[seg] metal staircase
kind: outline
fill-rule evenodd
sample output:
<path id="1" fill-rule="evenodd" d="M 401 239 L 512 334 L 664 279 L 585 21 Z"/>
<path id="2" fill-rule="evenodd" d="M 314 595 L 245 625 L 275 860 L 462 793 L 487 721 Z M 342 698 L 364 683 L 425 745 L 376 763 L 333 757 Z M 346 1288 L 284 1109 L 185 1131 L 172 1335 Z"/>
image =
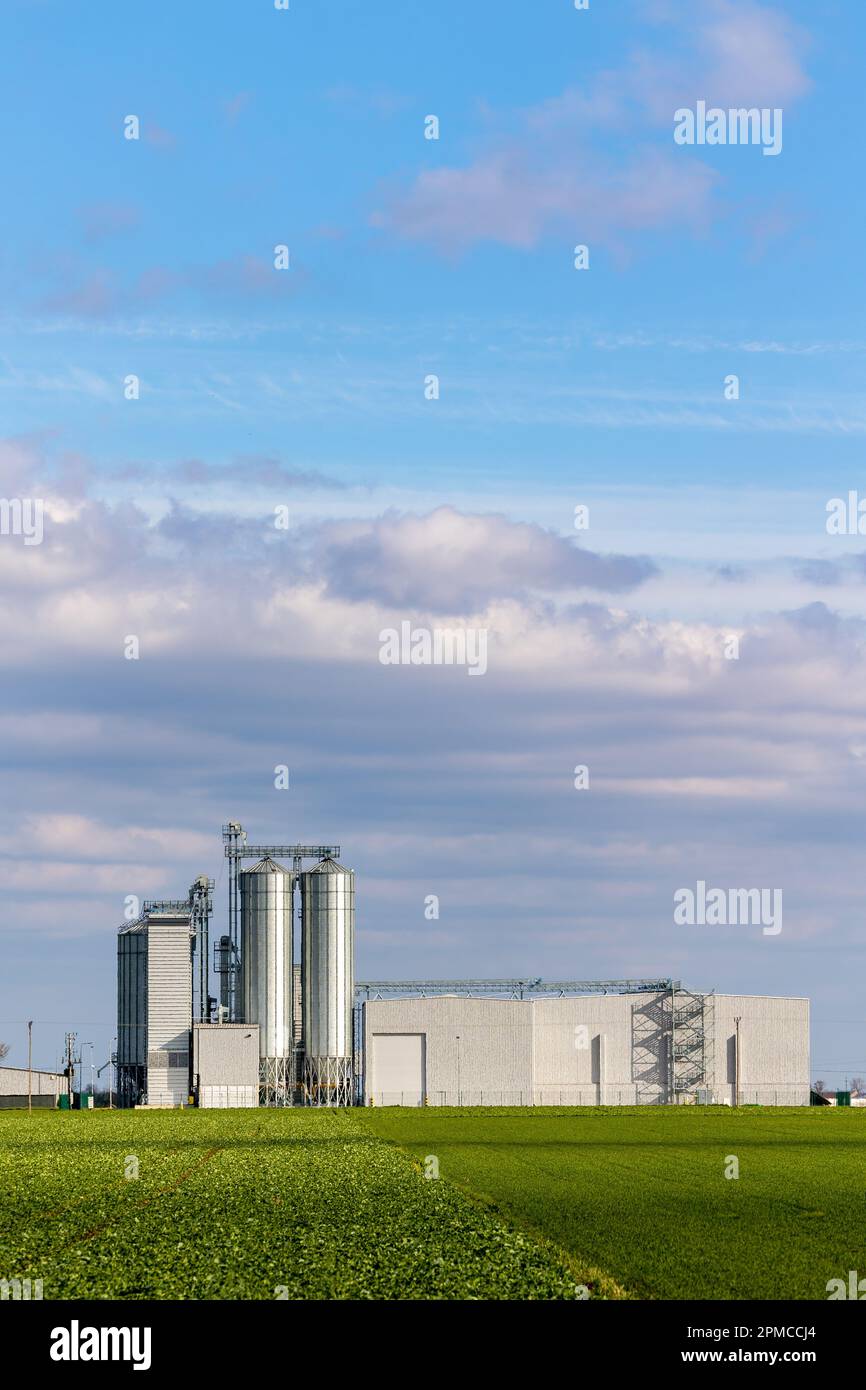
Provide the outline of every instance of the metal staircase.
<path id="1" fill-rule="evenodd" d="M 714 993 L 702 994 L 682 989 L 672 990 L 671 1013 L 671 1102 L 676 1103 L 691 1100 L 710 1104 L 714 1098 L 715 1077 L 714 1072 L 715 1039 L 714 1032 Z"/>

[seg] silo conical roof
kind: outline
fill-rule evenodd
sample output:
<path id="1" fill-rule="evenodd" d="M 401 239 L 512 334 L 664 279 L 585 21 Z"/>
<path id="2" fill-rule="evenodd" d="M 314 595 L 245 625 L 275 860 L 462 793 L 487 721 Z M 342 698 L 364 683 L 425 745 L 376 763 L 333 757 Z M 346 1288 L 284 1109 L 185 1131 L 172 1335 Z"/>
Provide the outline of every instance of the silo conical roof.
<path id="1" fill-rule="evenodd" d="M 291 872 L 269 856 L 266 856 L 252 866 L 241 871 L 244 874 L 250 874 L 266 872 L 272 872 L 276 874 L 287 875 Z"/>
<path id="2" fill-rule="evenodd" d="M 348 874 L 352 872 L 333 858 L 329 856 L 323 859 L 309 872 L 313 874 L 323 874 L 327 873 L 336 874 Z"/>

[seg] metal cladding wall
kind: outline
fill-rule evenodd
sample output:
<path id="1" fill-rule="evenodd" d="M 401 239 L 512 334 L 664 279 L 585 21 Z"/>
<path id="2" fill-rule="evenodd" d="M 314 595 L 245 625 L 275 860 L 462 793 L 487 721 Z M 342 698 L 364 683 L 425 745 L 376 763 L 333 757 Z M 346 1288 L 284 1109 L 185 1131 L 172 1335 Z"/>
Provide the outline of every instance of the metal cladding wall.
<path id="1" fill-rule="evenodd" d="M 56 1098 L 67 1090 L 67 1079 L 64 1074 L 42 1071 L 34 1069 L 29 1073 L 27 1068 L 17 1068 L 0 1066 L 0 1097 L 23 1096 L 25 1105 L 28 1094 L 28 1076 L 30 1076 L 30 1092 L 33 1096 L 52 1097 Z"/>
<path id="2" fill-rule="evenodd" d="M 423 1058 L 423 1080 L 427 1105 L 548 1105 L 668 1103 L 676 1080 L 671 1074 L 671 993 L 618 995 L 543 998 L 525 1001 L 438 997 L 369 1001 L 364 1005 L 365 1101 L 377 1104 L 419 1104 L 418 1057 Z M 734 1018 L 740 1017 L 740 1103 L 803 1105 L 809 1104 L 809 1022 L 808 999 L 707 995 L 714 1022 L 705 1042 L 710 1083 L 680 1097 L 687 1102 L 708 1091 L 704 1098 L 734 1105 Z"/>
<path id="3" fill-rule="evenodd" d="M 608 995 L 533 1000 L 534 1075 L 535 1104 L 636 1104 L 641 1100 L 633 1063 L 635 1030 L 659 997 L 654 994 Z M 653 1079 L 656 1102 L 667 1095 L 667 1051 L 658 1030 L 646 1041 L 651 1044 L 649 1055 L 640 1060 L 645 1079 Z"/>
<path id="4" fill-rule="evenodd" d="M 354 873 L 331 859 L 325 859 L 314 869 L 301 875 L 302 902 L 303 1004 L 303 1038 L 306 1057 L 351 1059 L 353 1038 L 352 1015 L 354 987 L 354 928 L 355 906 Z"/>
<path id="5" fill-rule="evenodd" d="M 147 939 L 147 1098 L 150 1105 L 179 1105 L 187 1101 L 190 1079 L 190 1039 L 192 1020 L 192 951 L 193 937 L 188 916 L 165 916 L 152 916 L 146 925 Z"/>
<path id="6" fill-rule="evenodd" d="M 715 1077 L 717 1097 L 736 1105 L 736 1018 L 739 1017 L 739 1103 L 808 1105 L 810 1089 L 809 1070 L 809 1000 L 805 998 L 780 998 L 764 996 L 721 995 L 715 999 Z"/>
<path id="7" fill-rule="evenodd" d="M 398 1071 L 390 1066 L 386 1075 L 377 1077 L 377 1035 L 401 1035 L 407 1038 L 425 1037 L 426 1097 L 427 1104 L 478 1104 L 513 1105 L 532 1104 L 533 1048 L 532 1003 L 514 1000 L 471 999 L 444 996 L 432 998 L 371 1001 L 365 1004 L 365 1097 L 379 1105 L 423 1104 L 412 1084 L 395 1089 L 392 1079 Z M 406 1042 L 407 1053 L 417 1051 L 416 1044 Z"/>
<path id="8" fill-rule="evenodd" d="M 188 914 L 154 914 L 145 921 L 118 934 L 118 1065 L 121 1096 L 129 1103 L 136 1099 L 139 1087 L 146 1092 L 149 1105 L 180 1105 L 186 1100 L 189 1086 L 189 1054 L 192 1017 L 192 935 Z"/>
<path id="9" fill-rule="evenodd" d="M 290 1058 L 292 1054 L 293 928 L 293 874 L 270 858 L 265 858 L 239 875 L 241 906 L 241 965 L 240 998 L 244 1022 L 259 1024 L 260 1057 Z"/>
<path id="10" fill-rule="evenodd" d="M 193 1024 L 193 1073 L 198 1086 L 198 1100 L 200 1108 L 236 1108 L 257 1106 L 259 1102 L 259 1030 L 256 1024 L 197 1024 Z"/>
<path id="11" fill-rule="evenodd" d="M 145 1067 L 146 1063 L 147 1041 L 147 934 L 144 925 L 122 931 L 118 934 L 117 1045 L 118 1065 Z"/>

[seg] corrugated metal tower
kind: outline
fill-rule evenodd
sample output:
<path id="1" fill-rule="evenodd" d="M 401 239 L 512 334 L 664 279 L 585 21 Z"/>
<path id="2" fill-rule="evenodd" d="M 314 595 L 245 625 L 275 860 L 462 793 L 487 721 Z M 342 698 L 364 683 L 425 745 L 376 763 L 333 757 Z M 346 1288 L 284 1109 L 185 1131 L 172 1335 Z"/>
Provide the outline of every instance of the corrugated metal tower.
<path id="1" fill-rule="evenodd" d="M 137 923 L 120 930 L 117 943 L 117 1078 L 118 1104 L 122 1107 L 133 1106 L 141 1102 L 146 1093 L 147 1060 L 147 992 L 148 938 L 143 926 Z"/>
<path id="2" fill-rule="evenodd" d="M 121 929 L 118 936 L 118 1093 L 120 1106 L 130 1106 L 146 1102 L 152 1105 L 178 1105 L 186 1103 L 190 1081 L 190 1032 L 192 1021 L 192 951 L 196 940 L 188 902 L 176 901 L 160 903 L 145 903 L 142 918 Z"/>
<path id="3" fill-rule="evenodd" d="M 351 1105 L 353 1101 L 352 1065 L 353 1047 L 354 935 L 355 900 L 354 873 L 327 856 L 314 869 L 301 874 L 302 908 L 302 952 L 304 1067 L 304 1086 L 306 1102 L 312 1105 Z"/>
<path id="4" fill-rule="evenodd" d="M 293 977 L 293 873 L 266 856 L 253 866 L 239 873 L 241 942 L 240 993 L 242 1017 L 245 1022 L 258 1024 L 260 1041 L 260 1090 L 262 1103 L 268 1105 L 291 1105 L 294 1081 L 292 1061 L 293 1055 L 292 999 Z"/>

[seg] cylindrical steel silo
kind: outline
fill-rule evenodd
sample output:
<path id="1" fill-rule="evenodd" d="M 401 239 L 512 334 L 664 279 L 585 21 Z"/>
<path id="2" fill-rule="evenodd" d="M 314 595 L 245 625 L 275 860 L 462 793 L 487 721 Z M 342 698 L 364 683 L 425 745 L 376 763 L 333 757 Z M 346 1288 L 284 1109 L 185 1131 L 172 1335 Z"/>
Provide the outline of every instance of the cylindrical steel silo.
<path id="1" fill-rule="evenodd" d="M 302 903 L 302 949 L 304 1068 L 307 1103 L 323 1105 L 350 1105 L 352 1101 L 355 874 L 330 858 L 325 858 L 313 869 L 301 875 Z"/>
<path id="2" fill-rule="evenodd" d="M 266 1104 L 286 1104 L 291 1100 L 293 1044 L 292 1004 L 293 982 L 293 874 L 270 858 L 265 858 L 239 875 L 241 911 L 241 983 L 240 992 L 243 1022 L 259 1024 L 262 1097 Z"/>

